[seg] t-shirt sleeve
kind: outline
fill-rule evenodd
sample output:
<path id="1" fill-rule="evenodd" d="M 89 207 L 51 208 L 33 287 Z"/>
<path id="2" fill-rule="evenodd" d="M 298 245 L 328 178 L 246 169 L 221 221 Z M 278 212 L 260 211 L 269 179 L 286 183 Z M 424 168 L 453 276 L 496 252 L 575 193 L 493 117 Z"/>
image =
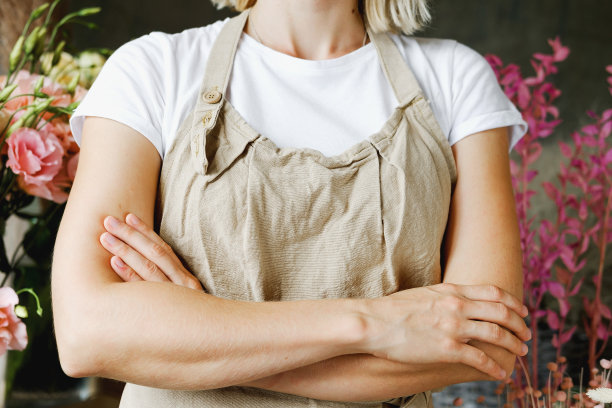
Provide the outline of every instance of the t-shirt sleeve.
<path id="1" fill-rule="evenodd" d="M 451 145 L 469 135 L 494 128 L 509 126 L 509 152 L 516 144 L 527 132 L 528 124 L 524 121 L 520 112 L 503 91 L 492 68 L 484 57 L 476 51 L 460 42 L 456 42 L 453 57 L 451 119 L 451 127 L 449 137 L 449 141 Z"/>
<path id="2" fill-rule="evenodd" d="M 159 45 L 161 33 L 154 32 L 129 41 L 117 49 L 108 59 L 90 89 L 72 115 L 70 121 L 70 126 L 77 145 L 81 145 L 83 123 L 86 116 L 94 116 L 108 118 L 129 126 L 143 135 L 155 146 L 162 158 L 163 156 L 162 124 L 164 108 L 163 59 L 163 54 Z"/>

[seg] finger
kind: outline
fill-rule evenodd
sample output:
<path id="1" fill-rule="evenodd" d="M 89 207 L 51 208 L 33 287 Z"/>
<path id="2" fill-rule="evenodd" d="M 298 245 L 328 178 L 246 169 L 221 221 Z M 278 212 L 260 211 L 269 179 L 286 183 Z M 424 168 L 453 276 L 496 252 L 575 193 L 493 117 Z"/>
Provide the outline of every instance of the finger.
<path id="1" fill-rule="evenodd" d="M 495 302 L 500 302 L 505 304 L 512 309 L 518 314 L 523 317 L 527 317 L 527 310 L 520 300 L 508 292 L 494 285 L 464 285 L 452 284 L 453 287 L 462 295 L 474 300 L 483 300 Z"/>
<path id="2" fill-rule="evenodd" d="M 155 267 L 161 271 L 169 280 L 180 285 L 184 285 L 187 281 L 186 273 L 182 272 L 182 265 L 173 258 L 171 250 L 163 240 L 159 243 L 153 241 L 129 225 L 111 216 L 104 218 L 104 227 L 113 235 L 120 239 L 140 254 L 142 259 L 137 265 L 132 265 L 129 259 L 121 258 L 140 274 L 143 265 L 154 271 Z M 147 278 L 143 276 L 147 281 Z"/>
<path id="3" fill-rule="evenodd" d="M 201 284 L 197 278 L 183 267 L 181 260 L 176 255 L 172 249 L 157 233 L 138 217 L 132 213 L 128 213 L 125 218 L 126 224 L 133 228 L 145 237 L 152 241 L 157 247 L 157 251 L 163 251 L 164 255 L 172 258 L 173 264 L 173 273 L 170 274 L 169 278 L 175 283 L 180 285 L 198 290 L 203 290 Z M 162 270 L 166 271 L 163 267 Z"/>
<path id="4" fill-rule="evenodd" d="M 512 309 L 507 306 L 503 303 L 492 302 L 486 301 L 468 300 L 464 308 L 464 313 L 467 318 L 496 323 L 510 330 L 525 342 L 531 338 L 531 332 L 522 318 Z"/>
<path id="5" fill-rule="evenodd" d="M 457 343 L 454 349 L 453 357 L 455 362 L 464 364 L 473 367 L 482 372 L 500 380 L 505 378 L 506 374 L 502 367 L 494 360 L 483 351 L 473 346 L 462 343 Z"/>
<path id="6" fill-rule="evenodd" d="M 130 226 L 135 229 L 150 240 L 158 245 L 163 248 L 169 245 L 152 229 L 138 217 L 132 213 L 128 213 L 125 218 L 126 224 Z M 177 263 L 181 263 L 174 251 L 170 250 L 169 254 Z"/>
<path id="7" fill-rule="evenodd" d="M 462 324 L 460 330 L 462 338 L 474 339 L 493 344 L 504 348 L 516 355 L 522 356 L 527 354 L 527 349 L 523 342 L 507 330 L 497 324 L 483 321 L 469 320 Z"/>
<path id="8" fill-rule="evenodd" d="M 126 282 L 142 281 L 142 278 L 130 267 L 122 261 L 120 257 L 116 256 L 113 256 L 110 261 L 113 269 L 119 276 Z"/>
<path id="9" fill-rule="evenodd" d="M 155 263 L 145 258 L 138 252 L 121 240 L 108 232 L 104 232 L 100 237 L 100 241 L 105 248 L 114 255 L 118 256 L 138 274 L 142 279 L 149 281 L 167 282 L 169 281 L 167 277 L 159 268 Z"/>

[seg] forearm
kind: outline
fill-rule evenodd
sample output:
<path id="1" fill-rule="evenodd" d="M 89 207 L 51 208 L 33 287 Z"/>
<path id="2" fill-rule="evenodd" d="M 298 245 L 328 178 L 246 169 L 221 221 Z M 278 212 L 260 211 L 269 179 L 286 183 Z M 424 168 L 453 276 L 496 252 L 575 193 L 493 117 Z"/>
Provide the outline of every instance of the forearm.
<path id="1" fill-rule="evenodd" d="M 154 282 L 107 283 L 94 291 L 81 288 L 77 291 L 61 290 L 57 284 L 54 291 L 54 308 L 59 351 L 64 369 L 73 376 L 100 376 L 148 386 L 173 389 L 212 389 L 237 384 L 317 362 L 350 352 L 360 334 L 357 300 L 340 299 L 282 302 L 241 302 L 214 297 L 203 292 L 174 285 Z"/>
<path id="2" fill-rule="evenodd" d="M 367 354 L 353 354 L 340 356 L 257 380 L 246 383 L 242 385 L 318 399 L 338 401 L 375 401 L 410 395 L 459 383 L 486 380 L 497 380 L 470 366 L 458 363 L 410 364 L 399 363 Z M 491 344 L 472 340 L 470 344 L 484 351 L 502 365 L 510 377 L 515 356 L 503 348 Z"/>

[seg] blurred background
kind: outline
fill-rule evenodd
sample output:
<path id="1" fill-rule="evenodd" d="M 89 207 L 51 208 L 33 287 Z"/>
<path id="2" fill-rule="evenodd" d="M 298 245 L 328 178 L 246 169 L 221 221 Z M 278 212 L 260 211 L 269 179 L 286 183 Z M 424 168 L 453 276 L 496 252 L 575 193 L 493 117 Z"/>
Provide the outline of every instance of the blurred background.
<path id="1" fill-rule="evenodd" d="M 483 55 L 496 54 L 505 64 L 514 63 L 519 65 L 525 77 L 534 75 L 530 60 L 535 52 L 551 53 L 547 40 L 559 36 L 561 43 L 570 49 L 570 57 L 558 64 L 560 72 L 552 77 L 552 81 L 563 93 L 556 102 L 563 121 L 552 136 L 541 141 L 543 148 L 541 157 L 534 166 L 539 173 L 534 182 L 535 187 L 542 181 L 555 179 L 561 159 L 557 142 L 570 139 L 570 134 L 590 121 L 585 111 L 602 112 L 612 106 L 612 100 L 606 82 L 605 66 L 612 64 L 612 0 L 432 0 L 433 20 L 427 29 L 414 35 L 428 37 L 452 38 L 471 47 Z M 91 48 L 104 48 L 115 49 L 125 42 L 153 31 L 178 32 L 187 28 L 205 25 L 234 14 L 230 10 L 216 10 L 208 0 L 150 0 L 145 3 L 122 0 L 65 0 L 60 5 L 60 15 L 86 7 L 101 6 L 103 11 L 89 19 L 99 26 L 99 30 L 92 30 L 76 25 L 69 29 L 70 39 L 67 51 L 76 52 Z M 30 369 L 16 374 L 14 396 L 8 400 L 8 406 L 67 406 L 116 407 L 122 384 L 113 381 L 74 380 L 68 379 L 58 380 L 58 387 L 70 391 L 64 401 L 36 405 L 35 398 L 30 397 L 35 391 L 38 383 L 48 380 L 50 376 L 61 376 L 55 362 L 45 362 L 44 354 L 53 349 L 53 343 L 51 338 L 40 353 L 29 359 Z M 0 0 L 0 75 L 6 69 L 8 54 L 31 10 L 44 2 L 39 0 Z M 577 380 L 580 367 L 586 367 L 586 338 L 577 334 L 566 347 L 568 358 L 572 359 L 569 374 Z M 444 393 L 434 394 L 435 406 L 450 406 L 455 396 L 468 392 L 480 394 L 487 384 L 473 384 L 449 387 Z M 555 207 L 539 190 L 533 202 L 532 213 L 541 218 L 554 218 Z M 608 260 L 606 261 L 603 288 L 612 289 Z M 78 398 L 94 397 L 92 401 L 81 403 L 74 402 L 74 390 L 80 393 Z M 603 303 L 612 305 L 612 291 L 604 291 Z M 594 256 L 585 268 L 596 269 L 596 260 Z M 603 357 L 612 357 L 612 348 L 609 344 Z M 578 321 L 578 315 L 570 315 L 571 320 Z M 543 341 L 541 353 L 547 353 Z M 547 335 L 544 327 L 541 335 Z"/>

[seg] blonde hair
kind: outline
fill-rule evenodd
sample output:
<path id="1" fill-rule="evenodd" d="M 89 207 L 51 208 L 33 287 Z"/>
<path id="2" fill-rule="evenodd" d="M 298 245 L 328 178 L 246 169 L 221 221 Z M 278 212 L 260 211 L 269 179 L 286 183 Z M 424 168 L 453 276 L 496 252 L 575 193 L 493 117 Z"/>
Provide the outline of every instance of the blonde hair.
<path id="1" fill-rule="evenodd" d="M 385 32 L 402 33 L 410 35 L 425 28 L 431 19 L 431 14 L 429 8 L 429 0 L 359 0 L 359 8 L 367 22 L 374 32 Z M 242 11 L 253 6 L 257 0 L 211 0 L 217 8 L 230 7 L 238 11 Z"/>

